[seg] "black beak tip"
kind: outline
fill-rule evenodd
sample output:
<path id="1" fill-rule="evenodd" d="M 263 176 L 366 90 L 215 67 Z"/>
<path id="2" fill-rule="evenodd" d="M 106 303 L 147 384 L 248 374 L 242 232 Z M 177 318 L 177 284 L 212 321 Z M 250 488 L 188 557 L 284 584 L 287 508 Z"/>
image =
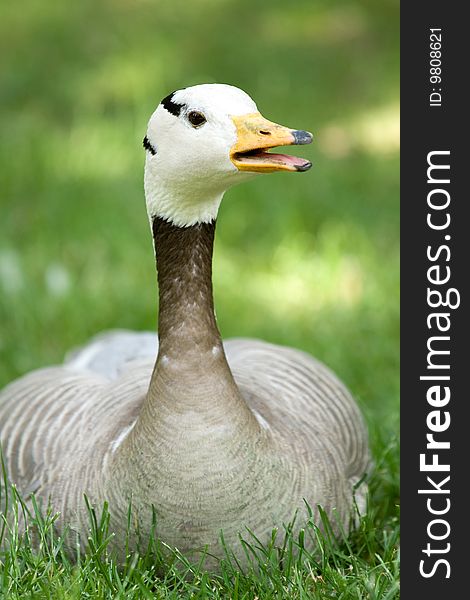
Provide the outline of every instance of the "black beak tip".
<path id="1" fill-rule="evenodd" d="M 302 172 L 309 170 L 312 166 L 312 163 L 309 161 L 305 161 L 305 163 L 301 165 L 297 165 L 296 168 L 297 171 Z"/>
<path id="2" fill-rule="evenodd" d="M 311 143 L 313 139 L 313 135 L 309 132 L 304 130 L 293 130 L 292 134 L 294 138 L 294 144 L 297 145 L 302 145 L 309 144 Z"/>

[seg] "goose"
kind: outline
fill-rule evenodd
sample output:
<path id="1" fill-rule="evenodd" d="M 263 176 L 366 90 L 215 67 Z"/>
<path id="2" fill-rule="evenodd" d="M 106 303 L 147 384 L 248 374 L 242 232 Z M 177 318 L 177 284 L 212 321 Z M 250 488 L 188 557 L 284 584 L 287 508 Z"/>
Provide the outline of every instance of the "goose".
<path id="1" fill-rule="evenodd" d="M 310 144 L 313 136 L 306 131 L 290 129 L 263 118 L 251 97 L 239 88 L 223 84 L 203 84 L 177 90 L 163 99 L 151 116 L 143 143 L 145 150 L 144 188 L 157 265 L 159 297 L 158 334 L 117 330 L 101 334 L 84 347 L 70 354 L 62 365 L 38 369 L 10 383 L 0 394 L 0 433 L 7 473 L 28 503 L 33 494 L 43 507 L 49 505 L 58 513 L 56 528 L 76 532 L 83 545 L 90 527 L 84 493 L 96 508 L 109 503 L 113 536 L 109 546 L 119 554 L 126 546 L 137 549 L 148 540 L 155 518 L 157 538 L 192 557 L 206 551 L 206 565 L 216 570 L 227 545 L 243 566 L 247 561 L 238 539 L 250 530 L 262 541 L 268 541 L 275 527 L 281 528 L 296 516 L 294 527 L 304 522 L 311 510 L 318 524 L 321 505 L 336 531 L 349 526 L 355 509 L 363 512 L 367 491 L 366 474 L 370 460 L 367 431 L 361 412 L 345 386 L 325 365 L 302 351 L 253 339 L 233 339 L 222 342 L 215 316 L 212 289 L 212 257 L 216 220 L 223 195 L 231 186 L 257 176 L 278 171 L 303 172 L 312 167 L 308 160 L 269 151 L 278 146 Z M 132 530 L 127 532 L 129 504 L 132 508 Z"/>

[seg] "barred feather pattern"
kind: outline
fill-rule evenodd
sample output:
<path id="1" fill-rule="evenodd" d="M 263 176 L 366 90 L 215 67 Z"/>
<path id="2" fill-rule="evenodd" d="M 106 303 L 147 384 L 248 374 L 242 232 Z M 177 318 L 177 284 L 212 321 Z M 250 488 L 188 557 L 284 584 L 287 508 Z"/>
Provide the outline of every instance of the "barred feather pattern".
<path id="1" fill-rule="evenodd" d="M 220 529 L 227 545 L 238 546 L 238 535 L 247 526 L 267 541 L 273 526 L 289 522 L 300 509 L 298 523 L 302 523 L 306 501 L 314 508 L 319 504 L 344 527 L 348 525 L 354 498 L 353 488 L 370 466 L 366 429 L 358 408 L 346 388 L 329 369 L 302 351 L 247 339 L 234 339 L 223 343 L 227 360 L 241 394 L 256 419 L 258 430 L 224 452 L 224 433 L 209 427 L 200 445 L 185 433 L 185 414 L 181 419 L 182 435 L 162 435 L 160 455 L 152 455 L 154 444 L 133 439 L 150 382 L 158 344 L 155 333 L 115 331 L 96 337 L 89 345 L 69 355 L 64 365 L 37 370 L 8 385 L 0 394 L 0 435 L 9 476 L 27 500 L 33 492 L 44 507 L 48 502 L 59 513 L 58 528 L 68 524 L 84 538 L 89 526 L 83 493 L 98 507 L 109 500 L 117 553 L 124 550 L 126 516 L 130 500 L 135 510 L 135 545 L 145 540 L 145 533 L 151 529 L 152 506 L 157 515 L 157 532 L 166 542 L 188 552 L 205 547 L 216 556 L 221 556 Z M 367 486 L 363 482 L 354 495 L 358 507 L 363 510 Z M 162 455 L 169 456 L 173 462 L 165 463 Z"/>

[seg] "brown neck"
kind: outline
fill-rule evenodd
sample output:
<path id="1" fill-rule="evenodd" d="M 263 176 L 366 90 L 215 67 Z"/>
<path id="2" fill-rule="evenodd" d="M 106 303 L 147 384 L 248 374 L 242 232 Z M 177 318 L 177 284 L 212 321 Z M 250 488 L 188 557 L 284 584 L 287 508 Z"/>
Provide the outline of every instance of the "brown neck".
<path id="1" fill-rule="evenodd" d="M 254 422 L 253 416 L 242 397 L 229 368 L 214 313 L 212 290 L 212 257 L 215 228 L 215 222 L 183 228 L 170 223 L 160 218 L 154 218 L 152 223 L 155 247 L 159 288 L 159 350 L 147 397 L 146 406 L 160 421 L 165 413 L 169 416 L 188 410 L 193 413 L 210 415 L 211 421 Z M 149 421 L 155 418 L 149 415 Z"/>
<path id="2" fill-rule="evenodd" d="M 214 314 L 212 283 L 212 259 L 215 230 L 215 221 L 183 228 L 157 217 L 152 222 L 158 274 L 159 296 L 159 341 L 160 345 L 159 356 L 172 360 L 186 360 L 187 356 L 203 354 L 221 348 L 221 340 Z"/>

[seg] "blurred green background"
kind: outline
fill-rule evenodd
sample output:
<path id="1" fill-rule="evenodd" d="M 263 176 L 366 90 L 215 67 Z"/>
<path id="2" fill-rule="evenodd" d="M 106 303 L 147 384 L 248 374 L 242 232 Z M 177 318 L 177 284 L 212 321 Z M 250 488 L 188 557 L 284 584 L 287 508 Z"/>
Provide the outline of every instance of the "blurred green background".
<path id="1" fill-rule="evenodd" d="M 214 283 L 218 320 L 223 336 L 251 336 L 304 349 L 327 363 L 346 382 L 364 409 L 372 428 L 377 427 L 388 437 L 396 433 L 398 418 L 399 321 L 398 52 L 398 1 L 237 0 L 109 0 L 70 2 L 47 0 L 24 0 L 0 5 L 0 385 L 33 368 L 61 361 L 65 352 L 105 328 L 155 329 L 157 311 L 153 253 L 143 194 L 143 150 L 141 144 L 148 118 L 162 97 L 174 89 L 204 82 L 231 83 L 250 93 L 267 119 L 315 132 L 314 144 L 301 152 L 315 164 L 309 173 L 267 175 L 227 192 L 219 217 L 214 269 Z"/>

